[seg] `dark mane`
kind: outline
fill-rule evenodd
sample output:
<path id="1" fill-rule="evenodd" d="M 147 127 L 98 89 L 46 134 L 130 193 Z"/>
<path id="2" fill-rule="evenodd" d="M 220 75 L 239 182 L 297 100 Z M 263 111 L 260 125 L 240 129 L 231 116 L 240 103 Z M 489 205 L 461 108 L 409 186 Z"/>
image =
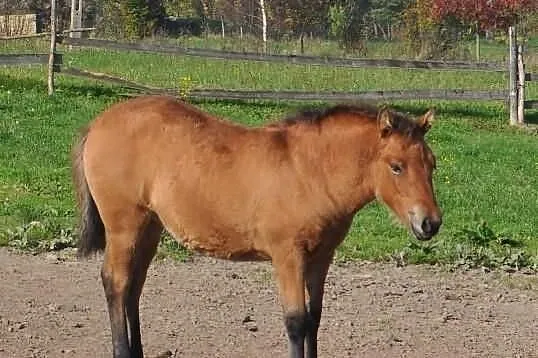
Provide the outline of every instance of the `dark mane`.
<path id="1" fill-rule="evenodd" d="M 328 118 L 340 115 L 356 115 L 369 120 L 373 121 L 377 120 L 378 113 L 380 109 L 372 105 L 364 104 L 359 105 L 345 104 L 340 104 L 327 107 L 304 108 L 284 118 L 281 123 L 287 126 L 292 126 L 300 124 L 319 125 Z M 402 113 L 389 109 L 394 119 L 394 130 L 405 135 L 411 136 L 417 133 L 420 129 L 412 117 Z"/>

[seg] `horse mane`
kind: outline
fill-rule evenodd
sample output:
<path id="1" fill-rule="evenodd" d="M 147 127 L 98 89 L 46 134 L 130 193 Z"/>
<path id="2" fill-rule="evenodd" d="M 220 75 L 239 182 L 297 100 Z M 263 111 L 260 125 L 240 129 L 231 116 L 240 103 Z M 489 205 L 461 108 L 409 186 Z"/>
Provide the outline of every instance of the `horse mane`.
<path id="1" fill-rule="evenodd" d="M 323 122 L 332 117 L 342 115 L 353 115 L 369 121 L 377 121 L 377 119 L 380 108 L 372 105 L 366 104 L 357 105 L 353 104 L 339 104 L 327 107 L 320 107 L 304 108 L 284 118 L 281 123 L 286 127 L 302 124 L 320 126 Z M 418 133 L 421 129 L 414 119 L 403 113 L 390 109 L 389 110 L 393 118 L 393 130 L 407 136 L 413 136 Z"/>

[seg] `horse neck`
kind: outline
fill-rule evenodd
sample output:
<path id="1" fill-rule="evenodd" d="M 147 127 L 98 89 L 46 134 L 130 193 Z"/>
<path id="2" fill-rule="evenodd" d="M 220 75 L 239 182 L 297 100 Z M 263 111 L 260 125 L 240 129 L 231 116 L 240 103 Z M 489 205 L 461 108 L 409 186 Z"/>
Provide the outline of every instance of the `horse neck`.
<path id="1" fill-rule="evenodd" d="M 376 157 L 378 137 L 376 124 L 343 123 L 320 124 L 322 127 L 310 126 L 305 126 L 292 131 L 296 145 L 294 149 L 294 160 L 300 171 L 305 177 L 312 190 L 322 191 L 327 200 L 331 202 L 332 209 L 339 213 L 345 213 L 352 214 L 375 198 L 374 179 L 370 168 Z"/>

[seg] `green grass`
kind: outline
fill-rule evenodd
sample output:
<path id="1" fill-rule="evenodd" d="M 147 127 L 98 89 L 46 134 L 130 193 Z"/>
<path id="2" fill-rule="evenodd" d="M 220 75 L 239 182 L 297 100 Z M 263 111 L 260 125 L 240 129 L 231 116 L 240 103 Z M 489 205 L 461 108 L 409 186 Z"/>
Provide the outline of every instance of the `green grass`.
<path id="1" fill-rule="evenodd" d="M 402 110 L 418 114 L 433 106 L 437 109 L 438 119 L 429 136 L 429 140 L 438 158 L 438 170 L 434 177 L 441 207 L 445 213 L 443 230 L 432 243 L 417 244 L 404 229 L 395 224 L 387 209 L 372 203 L 357 216 L 349 236 L 337 253 L 340 259 L 396 260 L 414 263 L 445 263 L 476 266 L 538 267 L 538 217 L 535 213 L 538 206 L 538 136 L 507 127 L 507 116 L 502 103 L 406 101 L 391 103 Z M 79 128 L 110 104 L 120 99 L 123 90 L 59 76 L 57 80 L 58 90 L 52 98 L 46 97 L 45 71 L 40 68 L 21 68 L 0 69 L 0 245 L 37 250 L 57 249 L 74 244 L 74 204 L 70 179 L 69 157 L 70 147 Z M 233 88 L 319 90 L 356 90 L 422 88 L 450 88 L 497 89 L 504 88 L 505 80 L 501 73 L 423 71 L 383 69 L 356 70 L 257 63 L 227 62 L 132 53 L 127 56 L 107 51 L 81 50 L 66 54 L 65 60 L 73 66 L 119 75 L 129 79 L 160 86 L 176 86 L 185 77 L 190 77 L 189 86 L 221 88 Z M 290 103 L 203 101 L 195 103 L 209 112 L 236 120 L 248 125 L 258 125 L 269 119 L 276 119 L 300 105 Z M 166 237 L 161 246 L 161 255 L 184 256 L 184 251 Z M 529 119 L 537 121 L 537 112 L 529 112 Z M 536 86 L 528 88 L 535 98 L 538 90 Z"/>

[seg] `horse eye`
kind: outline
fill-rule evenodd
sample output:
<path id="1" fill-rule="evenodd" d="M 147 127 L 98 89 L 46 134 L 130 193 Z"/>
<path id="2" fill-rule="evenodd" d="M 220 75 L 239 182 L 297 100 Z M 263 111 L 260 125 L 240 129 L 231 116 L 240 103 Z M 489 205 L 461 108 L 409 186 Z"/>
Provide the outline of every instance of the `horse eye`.
<path id="1" fill-rule="evenodd" d="M 392 173 L 395 175 L 400 175 L 402 173 L 402 169 L 401 165 L 397 164 L 392 164 L 390 165 Z"/>

